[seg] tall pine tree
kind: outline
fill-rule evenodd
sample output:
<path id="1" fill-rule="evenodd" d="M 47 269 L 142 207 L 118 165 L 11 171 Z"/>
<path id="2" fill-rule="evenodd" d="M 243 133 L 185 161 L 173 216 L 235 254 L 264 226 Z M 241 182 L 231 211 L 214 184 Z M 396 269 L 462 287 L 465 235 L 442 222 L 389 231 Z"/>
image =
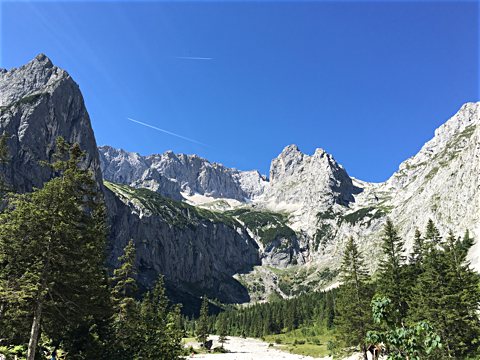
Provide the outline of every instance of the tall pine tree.
<path id="1" fill-rule="evenodd" d="M 209 333 L 208 318 L 208 304 L 209 306 L 208 298 L 204 295 L 202 302 L 200 311 L 200 315 L 198 319 L 196 329 L 197 339 L 204 347 L 208 337 Z"/>
<path id="2" fill-rule="evenodd" d="M 364 355 L 364 358 L 367 359 L 365 339 L 368 331 L 372 325 L 370 303 L 373 293 L 371 285 L 367 284 L 368 275 L 363 258 L 354 240 L 351 236 L 347 241 L 342 261 L 341 270 L 341 278 L 343 283 L 339 291 L 338 298 L 336 306 L 337 310 L 336 323 L 338 332 L 342 341 L 349 346 L 358 346 Z"/>
<path id="3" fill-rule="evenodd" d="M 383 254 L 383 258 L 379 265 L 378 288 L 379 294 L 389 299 L 395 309 L 392 315 L 394 322 L 398 325 L 402 324 L 407 312 L 407 297 L 406 295 L 409 284 L 405 279 L 405 269 L 403 266 L 406 259 L 403 239 L 398 234 L 398 232 L 391 219 L 387 219 L 386 223 L 383 230 L 381 247 Z"/>
<path id="4" fill-rule="evenodd" d="M 165 292 L 164 281 L 162 276 L 160 276 L 153 290 L 144 295 L 141 305 L 141 321 L 140 330 L 142 334 L 142 340 L 138 354 L 138 359 L 149 360 L 172 360 L 179 359 L 184 350 L 181 342 L 183 335 L 183 330 L 181 324 L 180 306 L 174 306 L 173 309 L 169 309 L 169 304 Z"/>
<path id="5" fill-rule="evenodd" d="M 445 241 L 433 241 L 427 254 L 424 263 L 424 269 L 417 282 L 412 302 L 411 319 L 418 321 L 426 321 L 432 325 L 436 332 L 441 336 L 444 347 L 443 351 L 445 357 L 462 358 L 476 349 L 480 332 L 480 325 L 478 315 L 480 308 L 480 277 L 470 266 L 466 258 L 469 247 L 473 244 L 470 239 L 466 242 L 455 237 L 451 231 Z M 439 233 L 434 224 L 429 222 L 430 234 L 435 234 L 431 239 L 440 239 Z"/>
<path id="6" fill-rule="evenodd" d="M 139 333 L 140 321 L 139 305 L 135 299 L 137 292 L 135 260 L 136 256 L 136 250 L 132 239 L 125 247 L 123 255 L 119 257 L 120 267 L 114 270 L 112 281 L 113 286 L 112 291 L 113 315 L 112 319 L 113 335 L 114 337 L 113 342 L 112 357 L 119 359 L 131 359 L 133 354 L 139 351 L 140 343 L 140 338 L 141 334 Z"/>

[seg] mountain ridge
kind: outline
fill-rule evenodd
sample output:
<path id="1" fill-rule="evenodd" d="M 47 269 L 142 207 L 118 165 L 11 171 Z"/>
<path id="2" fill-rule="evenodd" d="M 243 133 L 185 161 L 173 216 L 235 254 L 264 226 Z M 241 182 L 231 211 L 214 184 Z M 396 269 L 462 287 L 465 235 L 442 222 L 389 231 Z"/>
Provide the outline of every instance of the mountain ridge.
<path id="1" fill-rule="evenodd" d="M 41 54 L 21 68 L 0 71 L 0 133 L 8 133 L 9 161 L 0 167 L 6 181 L 18 192 L 30 191 L 52 178 L 53 173 L 39 164 L 39 160 L 52 161 L 56 137 L 62 136 L 70 143 L 78 142 L 87 155 L 83 166 L 92 170 L 106 201 L 109 225 L 108 263 L 111 268 L 118 266 L 117 258 L 130 239 L 134 240 L 137 252 L 138 280 L 142 288 L 149 288 L 160 274 L 164 274 L 170 293 L 198 297 L 205 294 L 224 302 L 242 302 L 266 300 L 272 295 L 285 297 L 334 285 L 347 236 L 355 236 L 363 253 L 375 254 L 385 218 L 392 217 L 410 249 L 415 228 L 423 228 L 431 217 L 443 233 L 450 228 L 460 235 L 467 228 L 476 238 L 480 237 L 480 103 L 467 103 L 439 129 L 417 154 L 401 163 L 398 170 L 384 183 L 371 183 L 352 178 L 333 156 L 319 148 L 311 155 L 303 154 L 296 145 L 288 145 L 272 162 L 268 179 L 255 171 L 242 172 L 195 156 L 168 153 L 145 156 L 108 147 L 98 148 L 80 89 L 67 72 L 58 68 L 45 56 Z M 480 271 L 480 247 L 478 241 L 469 254 L 472 264 Z M 367 263 L 372 271 L 379 260 L 375 258 Z"/>

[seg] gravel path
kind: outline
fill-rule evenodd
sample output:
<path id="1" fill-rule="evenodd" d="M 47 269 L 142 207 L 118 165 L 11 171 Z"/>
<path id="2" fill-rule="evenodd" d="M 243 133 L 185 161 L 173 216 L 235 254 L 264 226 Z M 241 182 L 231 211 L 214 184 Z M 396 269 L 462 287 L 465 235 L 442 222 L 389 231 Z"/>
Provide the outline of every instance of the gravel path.
<path id="1" fill-rule="evenodd" d="M 299 359 L 307 360 L 314 359 L 329 360 L 332 359 L 328 357 L 320 358 L 314 358 L 309 356 L 305 356 L 292 354 L 279 350 L 277 345 L 276 347 L 269 347 L 269 344 L 255 339 L 249 338 L 229 337 L 224 346 L 231 353 L 221 354 L 197 354 L 193 356 L 187 357 L 187 359 L 230 360 L 301 360 Z M 213 348 L 219 346 L 217 336 L 211 336 L 208 338 L 214 340 Z M 194 344 L 186 344 L 188 346 Z"/>

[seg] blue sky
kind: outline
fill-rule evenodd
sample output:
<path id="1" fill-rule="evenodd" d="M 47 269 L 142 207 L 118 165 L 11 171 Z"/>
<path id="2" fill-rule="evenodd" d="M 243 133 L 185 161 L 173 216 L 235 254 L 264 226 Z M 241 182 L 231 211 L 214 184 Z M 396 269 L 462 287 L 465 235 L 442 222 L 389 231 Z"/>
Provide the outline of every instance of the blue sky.
<path id="1" fill-rule="evenodd" d="M 244 170 L 255 169 L 267 174 L 270 162 L 286 145 L 296 143 L 305 153 L 313 153 L 315 148 L 321 147 L 333 154 L 352 176 L 371 181 L 384 181 L 397 169 L 400 162 L 415 154 L 438 126 L 455 113 L 465 101 L 479 101 L 479 2 L 354 2 L 269 2 L 5 2 L 1 3 L 0 66 L 5 68 L 18 67 L 41 52 L 47 54 L 55 64 L 67 70 L 80 85 L 91 117 L 98 144 L 107 144 L 143 154 L 158 153 L 171 149 L 176 152 L 195 153 L 214 161 Z M 128 117 L 183 136 L 176 137 L 128 120 Z"/>

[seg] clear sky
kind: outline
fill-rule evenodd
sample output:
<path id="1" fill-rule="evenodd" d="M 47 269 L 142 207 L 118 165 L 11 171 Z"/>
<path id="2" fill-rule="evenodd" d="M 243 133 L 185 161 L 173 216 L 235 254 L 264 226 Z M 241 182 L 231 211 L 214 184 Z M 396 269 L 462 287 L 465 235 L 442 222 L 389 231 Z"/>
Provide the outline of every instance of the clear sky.
<path id="1" fill-rule="evenodd" d="M 415 154 L 433 134 L 434 129 L 444 122 L 467 101 L 479 101 L 479 2 L 440 2 L 430 1 L 388 2 L 323 1 L 296 2 L 7 2 L 1 3 L 0 66 L 6 68 L 21 66 L 42 51 L 56 64 L 67 70 L 80 85 L 91 117 L 98 145 L 107 144 L 143 154 L 159 153 L 170 149 L 176 152 L 193 153 L 241 170 L 256 169 L 268 174 L 270 162 L 286 145 L 296 143 L 305 153 L 313 153 L 318 146 L 333 154 L 352 176 L 371 181 L 384 181 L 397 169 L 400 162 Z M 177 137 L 126 119 L 133 119 L 182 136 Z"/>

